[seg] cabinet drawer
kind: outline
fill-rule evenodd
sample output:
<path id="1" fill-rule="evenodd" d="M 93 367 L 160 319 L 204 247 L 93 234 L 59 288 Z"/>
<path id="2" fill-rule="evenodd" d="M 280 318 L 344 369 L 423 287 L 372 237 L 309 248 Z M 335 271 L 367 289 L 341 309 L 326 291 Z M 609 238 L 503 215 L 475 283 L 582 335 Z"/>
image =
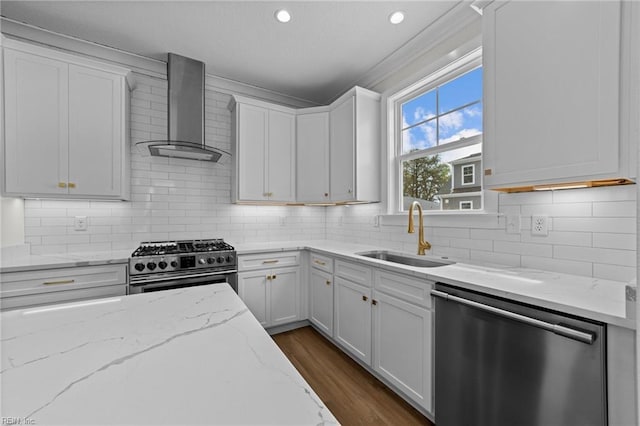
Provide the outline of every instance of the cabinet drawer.
<path id="1" fill-rule="evenodd" d="M 118 285 L 112 285 L 74 290 L 58 291 L 18 296 L 10 297 L 3 297 L 0 301 L 0 309 L 4 310 L 33 307 L 38 306 L 59 303 L 73 302 L 90 299 L 109 297 L 125 296 L 127 291 L 127 284 L 120 284 Z"/>
<path id="2" fill-rule="evenodd" d="M 374 283 L 375 289 L 400 299 L 423 307 L 430 308 L 432 303 L 430 293 L 434 285 L 432 281 L 410 277 L 404 275 L 396 274 L 377 270 L 374 275 Z"/>
<path id="3" fill-rule="evenodd" d="M 87 288 L 127 284 L 127 265 L 122 264 L 118 265 L 110 265 L 53 269 L 6 273 L 2 275 L 2 285 L 0 292 L 0 298 L 22 296 L 45 293 L 62 292 Z"/>
<path id="4" fill-rule="evenodd" d="M 329 273 L 333 273 L 333 260 L 332 258 L 315 253 L 312 252 L 310 255 L 310 263 L 313 268 L 319 269 Z"/>
<path id="5" fill-rule="evenodd" d="M 348 280 L 368 287 L 372 287 L 372 272 L 370 268 L 358 264 L 336 260 L 335 263 L 335 275 Z"/>
<path id="6" fill-rule="evenodd" d="M 245 255 L 240 255 L 238 258 L 238 272 L 264 269 L 268 269 L 292 266 L 298 266 L 300 262 L 300 254 L 297 250 L 290 252 L 280 252 Z"/>

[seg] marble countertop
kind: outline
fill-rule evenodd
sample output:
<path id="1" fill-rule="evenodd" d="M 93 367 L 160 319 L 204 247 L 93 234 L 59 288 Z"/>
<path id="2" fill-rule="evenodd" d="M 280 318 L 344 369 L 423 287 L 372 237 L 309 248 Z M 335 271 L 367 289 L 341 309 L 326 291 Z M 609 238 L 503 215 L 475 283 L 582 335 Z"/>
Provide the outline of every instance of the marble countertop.
<path id="1" fill-rule="evenodd" d="M 254 243 L 235 245 L 238 254 L 248 254 L 269 251 L 279 251 L 309 249 L 347 260 L 354 261 L 391 271 L 411 275 L 421 279 L 446 283 L 508 299 L 632 329 L 637 328 L 634 314 L 635 304 L 627 304 L 625 290 L 628 283 L 525 268 L 472 263 L 468 260 L 449 265 L 430 268 L 415 267 L 387 262 L 358 255 L 356 253 L 372 250 L 385 250 L 380 247 L 325 240 L 327 241 Z"/>
<path id="2" fill-rule="evenodd" d="M 283 354 L 227 283 L 187 288 L 6 312 L 2 313 L 1 368 L 0 374 L 2 418 L 19 419 L 24 424 L 79 424 L 142 424 L 299 425 L 336 424 L 335 418 Z"/>
<path id="3" fill-rule="evenodd" d="M 91 266 L 109 264 L 127 264 L 133 250 L 97 251 L 93 252 L 71 253 L 63 253 L 47 255 L 33 255 L 28 252 L 28 248 L 17 247 L 12 250 L 3 249 L 0 255 L 0 273 L 3 273 L 34 270 L 83 266 Z"/>
<path id="4" fill-rule="evenodd" d="M 505 298 L 632 329 L 636 329 L 636 321 L 633 312 L 635 304 L 627 303 L 625 295 L 626 286 L 635 284 L 524 268 L 474 263 L 468 260 L 463 260 L 451 265 L 432 268 L 422 268 L 390 263 L 357 255 L 356 253 L 371 250 L 384 250 L 386 247 L 356 244 L 327 240 L 308 241 L 280 241 L 253 243 L 236 243 L 229 241 L 239 254 L 246 254 L 311 249 L 330 255 L 433 281 L 439 281 Z M 39 256 L 18 253 L 8 257 L 3 253 L 0 265 L 0 273 L 24 270 L 119 263 L 127 263 L 132 249 L 110 252 L 94 252 Z"/>

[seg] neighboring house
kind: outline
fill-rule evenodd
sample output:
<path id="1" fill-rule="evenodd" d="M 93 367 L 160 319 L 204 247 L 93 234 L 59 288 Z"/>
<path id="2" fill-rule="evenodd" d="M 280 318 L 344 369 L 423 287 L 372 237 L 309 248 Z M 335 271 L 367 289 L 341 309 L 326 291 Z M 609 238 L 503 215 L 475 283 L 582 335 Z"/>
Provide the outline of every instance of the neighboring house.
<path id="1" fill-rule="evenodd" d="M 482 158 L 480 152 L 466 157 L 455 160 L 450 163 L 452 180 L 450 188 L 445 189 L 437 196 L 442 200 L 441 207 L 444 210 L 463 210 L 478 209 L 482 208 L 481 187 L 481 182 Z"/>

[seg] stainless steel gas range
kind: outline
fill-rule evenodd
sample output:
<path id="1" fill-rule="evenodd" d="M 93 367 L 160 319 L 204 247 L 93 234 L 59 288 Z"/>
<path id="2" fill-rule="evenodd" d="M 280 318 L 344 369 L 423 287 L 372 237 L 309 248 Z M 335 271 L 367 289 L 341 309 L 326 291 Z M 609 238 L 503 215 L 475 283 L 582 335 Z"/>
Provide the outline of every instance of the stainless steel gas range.
<path id="1" fill-rule="evenodd" d="M 129 266 L 129 294 L 148 292 L 215 283 L 228 282 L 237 293 L 237 261 L 235 249 L 221 239 L 208 239 L 206 240 L 192 240 L 144 242 L 132 253 Z"/>

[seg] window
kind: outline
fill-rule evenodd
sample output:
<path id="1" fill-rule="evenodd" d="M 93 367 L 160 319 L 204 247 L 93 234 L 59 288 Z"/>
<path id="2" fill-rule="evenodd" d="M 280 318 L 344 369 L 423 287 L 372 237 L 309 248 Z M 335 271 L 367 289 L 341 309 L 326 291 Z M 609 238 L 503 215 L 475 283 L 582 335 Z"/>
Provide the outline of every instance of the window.
<path id="1" fill-rule="evenodd" d="M 433 74 L 392 98 L 395 108 L 394 124 L 396 164 L 399 181 L 399 211 L 406 210 L 412 201 L 419 201 L 425 210 L 465 210 L 482 208 L 481 181 L 475 177 L 476 169 L 481 171 L 482 133 L 482 77 L 481 54 L 477 53 Z M 465 192 L 466 201 L 460 201 L 461 192 Z"/>
<path id="2" fill-rule="evenodd" d="M 475 182 L 475 168 L 473 164 L 469 164 L 471 165 L 466 165 L 462 166 L 462 185 L 473 185 Z"/>

